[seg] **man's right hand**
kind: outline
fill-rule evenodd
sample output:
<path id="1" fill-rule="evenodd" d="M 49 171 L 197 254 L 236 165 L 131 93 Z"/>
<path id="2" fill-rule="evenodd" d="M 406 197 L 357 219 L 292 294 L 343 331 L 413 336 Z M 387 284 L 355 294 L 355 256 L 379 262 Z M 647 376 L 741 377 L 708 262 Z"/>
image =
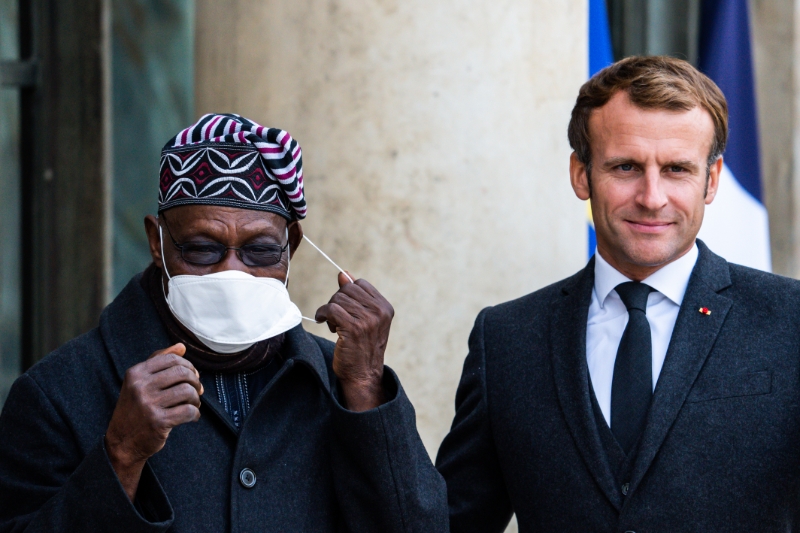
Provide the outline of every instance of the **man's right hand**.
<path id="1" fill-rule="evenodd" d="M 106 449 L 111 463 L 129 498 L 133 501 L 145 463 L 153 455 L 163 448 L 171 429 L 183 423 L 197 421 L 200 417 L 200 395 L 204 394 L 198 372 L 190 362 L 183 358 L 186 350 L 184 344 L 178 343 L 168 348 L 154 352 L 147 360 L 132 367 L 126 372 L 119 397 L 105 436 Z"/>

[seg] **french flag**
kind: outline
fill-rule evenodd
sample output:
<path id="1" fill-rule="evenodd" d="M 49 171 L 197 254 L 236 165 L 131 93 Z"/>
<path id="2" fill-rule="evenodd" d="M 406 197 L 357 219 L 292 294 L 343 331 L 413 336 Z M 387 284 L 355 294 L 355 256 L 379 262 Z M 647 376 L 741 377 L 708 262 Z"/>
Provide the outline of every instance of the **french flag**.
<path id="1" fill-rule="evenodd" d="M 747 0 L 703 0 L 702 5 L 698 58 L 699 68 L 715 82 L 724 93 L 729 107 L 729 139 L 723 158 L 724 164 L 718 193 L 712 204 L 706 207 L 704 222 L 698 236 L 715 252 L 731 262 L 771 272 L 768 215 L 763 203 L 756 103 L 751 50 L 750 27 Z"/>
<path id="2" fill-rule="evenodd" d="M 613 63 L 613 56 L 609 24 L 606 4 L 606 0 L 589 0 L 589 78 L 607 66 Z M 592 218 L 590 202 L 586 202 L 588 229 L 588 257 L 592 256 L 596 249 L 596 235 Z"/>

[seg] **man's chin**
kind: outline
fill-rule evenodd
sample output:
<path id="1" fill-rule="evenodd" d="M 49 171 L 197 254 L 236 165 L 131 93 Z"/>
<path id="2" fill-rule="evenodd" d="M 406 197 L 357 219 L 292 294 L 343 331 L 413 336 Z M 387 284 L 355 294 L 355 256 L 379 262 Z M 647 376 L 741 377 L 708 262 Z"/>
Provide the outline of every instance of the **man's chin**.
<path id="1" fill-rule="evenodd" d="M 629 262 L 634 265 L 641 267 L 650 268 L 663 266 L 679 258 L 685 251 L 682 246 L 677 245 L 673 242 L 662 242 L 651 240 L 651 241 L 636 243 L 632 246 L 628 243 L 623 248 Z"/>

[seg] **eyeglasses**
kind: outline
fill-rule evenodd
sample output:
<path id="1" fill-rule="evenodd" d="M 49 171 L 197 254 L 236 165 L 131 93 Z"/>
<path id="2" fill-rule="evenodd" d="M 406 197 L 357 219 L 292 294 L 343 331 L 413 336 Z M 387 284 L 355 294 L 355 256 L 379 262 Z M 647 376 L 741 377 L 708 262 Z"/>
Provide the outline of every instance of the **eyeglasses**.
<path id="1" fill-rule="evenodd" d="M 174 246 L 180 250 L 182 259 L 188 263 L 196 265 L 213 265 L 223 260 L 228 250 L 235 250 L 239 258 L 246 266 L 257 267 L 266 267 L 278 264 L 281 260 L 283 253 L 288 247 L 288 243 L 283 247 L 277 244 L 247 244 L 241 247 L 229 247 L 217 242 L 177 243 L 173 237 L 163 212 L 160 216 Z"/>

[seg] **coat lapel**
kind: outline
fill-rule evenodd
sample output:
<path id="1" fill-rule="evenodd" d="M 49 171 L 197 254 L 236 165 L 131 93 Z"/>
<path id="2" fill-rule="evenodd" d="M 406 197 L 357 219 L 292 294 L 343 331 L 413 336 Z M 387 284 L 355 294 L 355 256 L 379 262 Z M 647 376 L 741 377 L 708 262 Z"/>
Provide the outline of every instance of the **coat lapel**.
<path id="1" fill-rule="evenodd" d="M 631 478 L 631 490 L 635 490 L 647 471 L 676 419 L 715 342 L 732 303 L 730 299 L 718 293 L 731 285 L 728 263 L 711 251 L 698 239 L 699 256 L 688 285 L 674 329 L 663 367 L 658 380 Z M 707 307 L 712 313 L 707 315 L 700 312 L 701 307 Z"/>
<path id="2" fill-rule="evenodd" d="M 286 332 L 285 343 L 283 349 L 283 353 L 288 360 L 297 362 L 309 368 L 316 377 L 321 387 L 330 394 L 332 390 L 332 382 L 324 356 L 318 343 L 313 339 L 311 335 L 303 329 L 302 325 L 299 325 Z"/>
<path id="3" fill-rule="evenodd" d="M 141 285 L 141 272 L 133 277 L 117 297 L 102 312 L 99 326 L 101 335 L 115 367 L 121 383 L 127 369 L 145 360 L 155 351 L 169 347 L 171 343 L 154 305 Z"/>
<path id="4" fill-rule="evenodd" d="M 583 270 L 566 283 L 559 298 L 553 304 L 550 337 L 555 383 L 560 404 L 571 432 L 589 470 L 602 490 L 617 510 L 621 508 L 622 500 L 600 437 L 591 403 L 585 341 L 589 306 L 594 283 L 594 258 Z"/>

